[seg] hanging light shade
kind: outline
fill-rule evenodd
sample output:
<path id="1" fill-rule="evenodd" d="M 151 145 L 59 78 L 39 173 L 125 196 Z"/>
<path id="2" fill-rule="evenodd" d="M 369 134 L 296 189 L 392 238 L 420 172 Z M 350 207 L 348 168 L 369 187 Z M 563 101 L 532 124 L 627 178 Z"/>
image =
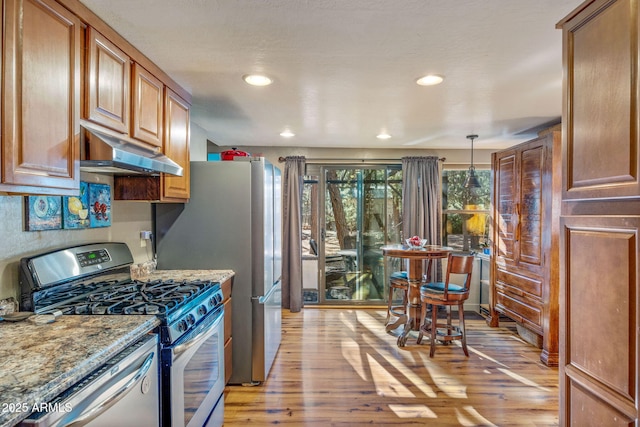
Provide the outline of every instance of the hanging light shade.
<path id="1" fill-rule="evenodd" d="M 467 135 L 466 138 L 471 140 L 471 161 L 467 176 L 464 183 L 464 188 L 480 188 L 481 185 L 475 173 L 475 168 L 473 162 L 473 145 L 474 139 L 478 138 L 478 135 Z"/>

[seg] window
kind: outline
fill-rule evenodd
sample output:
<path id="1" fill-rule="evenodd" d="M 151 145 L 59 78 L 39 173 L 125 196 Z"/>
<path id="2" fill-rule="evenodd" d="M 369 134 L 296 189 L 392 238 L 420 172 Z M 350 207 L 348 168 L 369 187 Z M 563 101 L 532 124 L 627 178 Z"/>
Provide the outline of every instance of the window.
<path id="1" fill-rule="evenodd" d="M 491 170 L 476 170 L 476 174 L 481 185 L 480 189 L 468 189 L 463 186 L 468 170 L 443 170 L 442 186 L 443 192 L 442 198 L 443 202 L 443 245 L 454 247 L 456 250 L 467 251 L 472 250 L 481 251 L 484 246 L 488 246 L 489 242 L 488 229 L 489 225 L 488 216 L 489 218 L 491 174 Z"/>

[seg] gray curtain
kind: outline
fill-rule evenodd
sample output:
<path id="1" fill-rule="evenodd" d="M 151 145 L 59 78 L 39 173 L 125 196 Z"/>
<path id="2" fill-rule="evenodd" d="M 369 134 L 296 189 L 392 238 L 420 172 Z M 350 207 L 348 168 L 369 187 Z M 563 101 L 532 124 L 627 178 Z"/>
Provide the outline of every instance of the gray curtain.
<path id="1" fill-rule="evenodd" d="M 402 188 L 403 198 L 402 206 L 403 226 L 403 239 L 416 235 L 428 239 L 428 244 L 442 245 L 441 228 L 441 207 L 440 162 L 438 156 L 430 156 L 426 157 L 402 157 L 403 184 Z M 440 263 L 437 263 L 436 274 L 437 280 L 441 280 L 441 272 Z"/>
<path id="2" fill-rule="evenodd" d="M 302 187 L 305 165 L 305 156 L 290 156 L 285 158 L 285 166 L 283 180 L 283 219 L 282 300 L 282 308 L 288 308 L 292 312 L 299 312 L 303 305 L 302 282 L 302 218 L 301 211 Z"/>

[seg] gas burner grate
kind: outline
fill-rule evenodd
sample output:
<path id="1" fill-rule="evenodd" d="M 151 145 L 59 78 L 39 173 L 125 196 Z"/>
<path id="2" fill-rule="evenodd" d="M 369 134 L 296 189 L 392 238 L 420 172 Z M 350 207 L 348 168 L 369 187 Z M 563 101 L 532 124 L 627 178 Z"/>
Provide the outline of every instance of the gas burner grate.
<path id="1" fill-rule="evenodd" d="M 66 314 L 152 314 L 164 317 L 179 307 L 188 305 L 190 301 L 209 289 L 215 286 L 216 282 L 197 280 L 170 280 L 157 280 L 146 282 L 135 280 L 94 282 L 86 284 L 76 284 L 72 287 L 44 294 L 38 300 L 38 305 L 55 308 Z"/>

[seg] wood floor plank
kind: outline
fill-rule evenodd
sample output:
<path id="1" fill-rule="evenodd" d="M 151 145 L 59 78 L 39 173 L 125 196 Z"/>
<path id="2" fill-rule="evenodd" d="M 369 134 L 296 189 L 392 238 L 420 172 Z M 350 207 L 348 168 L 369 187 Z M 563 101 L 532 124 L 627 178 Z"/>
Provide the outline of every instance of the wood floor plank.
<path id="1" fill-rule="evenodd" d="M 397 332 L 386 333 L 384 327 L 385 311 L 380 309 L 342 308 L 305 308 L 299 313 L 283 312 L 283 340 L 267 382 L 255 387 L 227 386 L 225 390 L 225 426 L 245 426 L 281 424 L 296 426 L 352 426 L 365 425 L 388 426 L 424 425 L 447 426 L 558 426 L 558 369 L 546 367 L 539 360 L 539 350 L 523 341 L 509 327 L 489 328 L 483 320 L 467 320 L 467 342 L 471 357 L 466 358 L 457 342 L 449 346 L 438 345 L 434 359 L 429 359 L 429 340 L 425 337 L 419 346 L 415 341 L 415 335 L 411 335 L 405 348 L 396 347 Z"/>

